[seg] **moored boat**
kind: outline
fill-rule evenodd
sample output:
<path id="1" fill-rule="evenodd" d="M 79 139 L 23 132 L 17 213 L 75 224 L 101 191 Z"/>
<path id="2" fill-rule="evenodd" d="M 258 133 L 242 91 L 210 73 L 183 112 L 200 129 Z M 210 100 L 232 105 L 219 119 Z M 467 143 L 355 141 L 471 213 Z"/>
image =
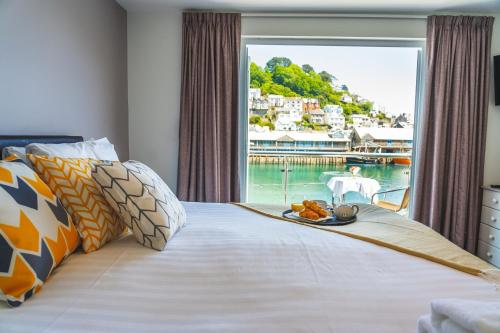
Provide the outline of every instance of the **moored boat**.
<path id="1" fill-rule="evenodd" d="M 402 157 L 396 157 L 398 158 L 393 158 L 392 163 L 398 165 L 404 165 L 408 166 L 411 165 L 411 160 L 410 158 Z"/>
<path id="2" fill-rule="evenodd" d="M 362 157 L 346 157 L 346 164 L 379 164 L 380 162 L 380 160 L 376 158 Z"/>

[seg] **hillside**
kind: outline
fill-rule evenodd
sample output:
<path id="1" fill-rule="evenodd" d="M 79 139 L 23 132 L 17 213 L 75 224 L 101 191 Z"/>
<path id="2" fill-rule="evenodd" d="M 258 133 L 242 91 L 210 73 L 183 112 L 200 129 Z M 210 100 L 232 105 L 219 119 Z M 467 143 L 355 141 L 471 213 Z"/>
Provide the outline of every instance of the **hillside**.
<path id="1" fill-rule="evenodd" d="M 260 88 L 262 95 L 275 94 L 287 97 L 294 97 L 298 96 L 318 99 L 322 108 L 328 104 L 334 104 L 341 105 L 344 111 L 344 115 L 348 116 L 352 114 L 364 114 L 368 115 L 373 106 L 372 102 L 357 103 L 357 95 L 350 92 L 346 86 L 343 87 L 344 90 L 335 90 L 332 84 L 335 76 L 325 71 L 317 73 L 312 66 L 306 64 L 301 66 L 292 63 L 290 59 L 283 57 L 274 57 L 268 61 L 265 68 L 261 68 L 254 61 L 250 65 L 250 88 Z M 353 98 L 354 103 L 344 103 L 340 100 L 343 94 L 347 94 Z"/>

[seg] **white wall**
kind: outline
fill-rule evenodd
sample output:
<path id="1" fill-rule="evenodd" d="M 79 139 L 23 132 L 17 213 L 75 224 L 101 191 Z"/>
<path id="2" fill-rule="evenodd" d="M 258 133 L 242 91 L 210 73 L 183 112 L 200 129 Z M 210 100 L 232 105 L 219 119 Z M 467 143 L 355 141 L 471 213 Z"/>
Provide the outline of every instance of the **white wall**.
<path id="1" fill-rule="evenodd" d="M 426 28 L 426 22 L 422 19 L 391 19 L 369 18 L 322 18 L 280 17 L 243 17 L 242 22 L 242 34 L 254 36 L 291 36 L 306 37 L 310 36 L 319 37 L 364 37 L 375 38 L 379 37 L 390 38 L 425 38 Z"/>
<path id="2" fill-rule="evenodd" d="M 0 135 L 78 135 L 97 138 L 107 136 L 115 145 L 121 159 L 128 159 L 127 59 L 126 11 L 113 0 L 0 0 Z"/>
<path id="3" fill-rule="evenodd" d="M 173 9 L 150 13 L 133 12 L 128 14 L 129 82 L 130 154 L 132 158 L 142 160 L 152 165 L 166 180 L 169 185 L 175 188 L 176 183 L 177 165 L 181 54 L 181 11 Z M 242 34 L 248 36 L 281 36 L 349 37 L 424 38 L 426 33 L 426 20 L 400 19 L 376 19 L 332 18 L 264 18 L 244 17 L 242 23 Z M 491 104 L 489 117 L 486 166 L 485 171 L 485 184 L 500 183 L 500 110 Z M 493 54 L 500 54 L 500 15 L 497 15 L 493 41 Z"/>
<path id="4" fill-rule="evenodd" d="M 128 13 L 128 22 L 129 118 L 130 157 L 150 165 L 175 190 L 176 184 L 178 157 L 178 134 L 179 124 L 181 61 L 181 39 L 182 27 L 181 10 L 170 10 L 159 13 Z"/>

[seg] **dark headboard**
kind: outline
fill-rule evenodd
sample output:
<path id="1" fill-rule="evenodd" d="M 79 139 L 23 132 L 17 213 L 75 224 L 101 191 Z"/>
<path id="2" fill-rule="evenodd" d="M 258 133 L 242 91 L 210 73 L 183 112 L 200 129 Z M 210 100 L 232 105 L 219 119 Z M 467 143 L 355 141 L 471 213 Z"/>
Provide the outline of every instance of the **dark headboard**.
<path id="1" fill-rule="evenodd" d="M 29 144 L 34 143 L 45 143 L 49 144 L 70 143 L 74 143 L 83 141 L 83 137 L 79 136 L 57 136 L 53 135 L 47 136 L 4 136 L 0 135 L 0 160 L 1 158 L 1 153 L 4 147 L 12 146 L 19 147 L 23 147 Z"/>

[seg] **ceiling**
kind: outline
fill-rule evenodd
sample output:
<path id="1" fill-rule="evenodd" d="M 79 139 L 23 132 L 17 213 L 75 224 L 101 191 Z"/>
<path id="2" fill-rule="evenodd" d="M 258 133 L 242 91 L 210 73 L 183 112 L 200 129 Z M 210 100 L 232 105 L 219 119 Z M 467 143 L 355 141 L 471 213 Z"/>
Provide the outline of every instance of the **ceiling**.
<path id="1" fill-rule="evenodd" d="M 444 12 L 500 12 L 500 0 L 276 0 L 272 1 L 266 0 L 117 0 L 127 11 L 141 11 L 158 10 L 164 8 L 197 9 L 209 9 L 226 11 L 253 12 L 316 12 L 355 13 L 428 13 L 437 11 Z"/>

